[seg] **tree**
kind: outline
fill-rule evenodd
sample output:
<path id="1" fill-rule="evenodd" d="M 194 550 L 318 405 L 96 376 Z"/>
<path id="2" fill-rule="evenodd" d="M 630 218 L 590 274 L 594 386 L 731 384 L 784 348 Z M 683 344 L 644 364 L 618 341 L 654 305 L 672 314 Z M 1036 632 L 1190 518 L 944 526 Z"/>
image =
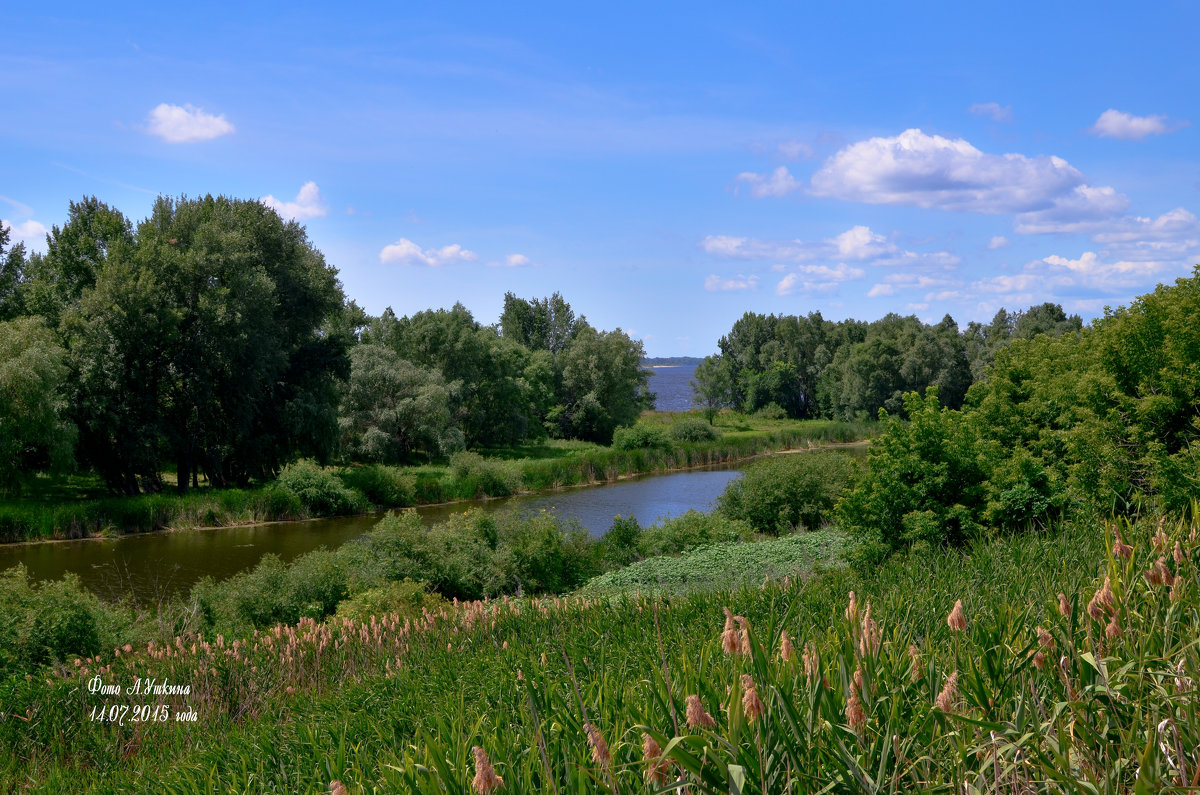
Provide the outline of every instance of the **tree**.
<path id="1" fill-rule="evenodd" d="M 0 491 L 18 490 L 23 475 L 29 472 L 53 468 L 64 469 L 69 467 L 76 429 L 65 419 L 66 407 L 61 388 L 68 372 L 63 360 L 65 353 L 41 318 L 24 317 L 9 321 L 0 321 Z"/>
<path id="2" fill-rule="evenodd" d="M 583 326 L 562 354 L 563 401 L 551 417 L 561 435 L 609 445 L 616 427 L 632 424 L 641 412 L 653 406 L 654 396 L 648 389 L 649 373 L 639 366 L 645 356 L 643 346 L 619 329 L 609 332 L 599 332 L 589 326 Z"/>
<path id="3" fill-rule="evenodd" d="M 463 447 L 462 433 L 453 423 L 451 405 L 460 386 L 458 382 L 447 385 L 439 371 L 415 366 L 384 345 L 366 344 L 357 346 L 350 352 L 351 374 L 342 403 L 340 423 L 345 451 L 362 460 L 396 463 L 409 459 L 414 453 L 447 454 Z"/>
<path id="4" fill-rule="evenodd" d="M 12 319 L 23 313 L 20 291 L 26 266 L 25 248 L 23 243 L 17 243 L 5 251 L 10 241 L 10 227 L 0 222 L 0 321 Z"/>
<path id="5" fill-rule="evenodd" d="M 500 325 L 502 335 L 532 350 L 545 350 L 554 355 L 561 353 L 578 330 L 587 324 L 585 317 L 576 318 L 570 306 L 557 291 L 549 298 L 523 300 L 509 291 L 505 296 Z"/>
<path id="6" fill-rule="evenodd" d="M 693 404 L 701 407 L 710 425 L 714 423 L 715 416 L 721 409 L 733 407 L 732 378 L 728 368 L 719 354 L 705 357 L 695 369 L 694 378 L 691 383 Z"/>

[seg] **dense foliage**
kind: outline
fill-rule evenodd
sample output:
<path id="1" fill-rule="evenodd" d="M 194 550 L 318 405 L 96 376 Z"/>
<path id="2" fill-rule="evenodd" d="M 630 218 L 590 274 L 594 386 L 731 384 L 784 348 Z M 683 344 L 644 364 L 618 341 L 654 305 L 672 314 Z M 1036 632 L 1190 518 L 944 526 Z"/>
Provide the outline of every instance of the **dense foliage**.
<path id="1" fill-rule="evenodd" d="M 844 490 L 852 483 L 856 469 L 850 457 L 834 452 L 805 452 L 787 455 L 771 456 L 754 462 L 746 468 L 744 476 L 732 482 L 718 500 L 718 512 L 727 517 L 747 522 L 756 532 L 771 535 L 787 534 L 802 529 L 817 530 L 832 517 L 833 510 Z"/>
<path id="2" fill-rule="evenodd" d="M 997 352 L 1014 340 L 1067 334 L 1083 327 L 1079 316 L 1066 316 L 1060 305 L 1044 304 L 1019 313 L 1000 309 L 989 325 L 972 322 L 962 332 L 948 314 L 936 325 L 923 324 L 915 317 L 890 314 L 872 324 L 856 320 L 826 321 L 818 312 L 802 317 L 746 313 L 720 341 L 720 353 L 705 359 L 697 369 L 693 384 L 694 400 L 710 416 L 723 407 L 736 407 L 751 413 L 775 405 L 792 418 L 825 417 L 844 419 L 874 417 L 881 408 L 895 415 L 904 413 L 903 394 L 936 386 L 943 405 L 960 408 L 972 382 L 981 380 Z"/>

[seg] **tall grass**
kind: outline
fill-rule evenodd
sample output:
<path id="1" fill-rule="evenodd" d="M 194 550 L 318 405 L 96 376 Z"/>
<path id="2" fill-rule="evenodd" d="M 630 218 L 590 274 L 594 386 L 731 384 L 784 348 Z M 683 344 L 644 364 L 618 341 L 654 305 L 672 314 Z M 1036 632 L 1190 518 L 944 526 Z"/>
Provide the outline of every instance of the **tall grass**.
<path id="1" fill-rule="evenodd" d="M 161 647 L 109 652 L 0 684 L 0 788 L 157 791 L 327 791 L 336 779 L 351 791 L 471 793 L 479 746 L 511 792 L 647 791 L 736 792 L 1153 792 L 1196 785 L 1200 763 L 1200 669 L 1195 630 L 1200 623 L 1200 528 L 1177 521 L 1124 527 L 1120 545 L 1110 529 L 1087 526 L 975 542 L 962 550 L 912 552 L 864 574 L 845 569 L 757 588 L 657 598 L 634 595 L 604 603 L 584 597 L 480 602 L 425 609 L 418 618 L 307 621 L 242 638 L 183 638 Z M 192 695 L 168 703 L 196 708 L 199 724 L 98 724 L 84 718 L 101 699 L 80 686 L 98 672 L 112 682 L 147 676 L 193 684 Z M 948 618 L 959 601 L 965 626 Z"/>

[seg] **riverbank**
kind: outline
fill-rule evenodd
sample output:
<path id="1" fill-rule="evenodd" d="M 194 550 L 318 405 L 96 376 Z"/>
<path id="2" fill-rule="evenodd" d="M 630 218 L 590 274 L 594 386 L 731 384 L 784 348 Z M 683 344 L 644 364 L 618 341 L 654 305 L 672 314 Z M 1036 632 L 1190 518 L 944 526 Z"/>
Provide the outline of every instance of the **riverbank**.
<path id="1" fill-rule="evenodd" d="M 713 441 L 672 443 L 665 446 L 626 450 L 578 442 L 547 441 L 480 453 L 458 453 L 444 464 L 401 467 L 358 465 L 322 468 L 302 462 L 285 470 L 277 480 L 252 489 L 202 489 L 183 494 L 169 493 L 123 497 L 73 499 L 59 491 L 48 500 L 12 499 L 0 503 L 0 544 L 115 536 L 158 531 L 224 527 L 353 515 L 381 510 L 548 492 L 563 487 L 614 482 L 635 475 L 670 472 L 738 462 L 766 453 L 826 444 L 862 441 L 869 436 L 870 426 L 843 422 L 775 420 L 723 411 L 714 424 L 721 436 Z M 642 422 L 669 430 L 677 422 L 696 419 L 692 413 L 647 412 Z"/>

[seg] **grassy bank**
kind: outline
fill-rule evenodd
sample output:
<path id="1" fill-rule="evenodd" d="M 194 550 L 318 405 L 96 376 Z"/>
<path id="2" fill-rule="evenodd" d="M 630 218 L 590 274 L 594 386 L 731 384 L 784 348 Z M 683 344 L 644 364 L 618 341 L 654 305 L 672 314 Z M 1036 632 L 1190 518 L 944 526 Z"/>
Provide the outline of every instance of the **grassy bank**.
<path id="1" fill-rule="evenodd" d="M 403 616 L 298 623 L 240 638 L 211 638 L 110 652 L 0 684 L 0 789 L 51 791 L 327 791 L 336 779 L 350 791 L 468 792 L 479 768 L 471 747 L 481 747 L 511 792 L 645 791 L 648 777 L 663 787 L 683 782 L 698 792 L 1151 791 L 1196 784 L 1200 741 L 1199 665 L 1194 632 L 1200 617 L 1198 528 L 1168 521 L 1124 529 L 1128 550 L 1094 524 L 977 541 L 962 549 L 912 551 L 863 574 L 844 569 L 763 587 L 662 597 L 525 599 L 426 607 Z M 97 674 L 108 683 L 149 677 L 191 686 L 191 694 L 151 699 L 198 714 L 196 723 L 90 721 L 92 707 L 130 699 L 89 694 L 84 684 Z M 723 634 L 724 607 L 741 617 Z M 780 649 L 784 632 L 793 651 Z"/>
<path id="2" fill-rule="evenodd" d="M 199 489 L 182 495 L 171 492 L 130 497 L 95 498 L 97 483 L 78 477 L 67 486 L 57 483 L 35 484 L 34 492 L 23 498 L 0 500 L 0 542 L 70 538 L 299 519 L 351 514 L 377 508 L 394 508 L 484 497 L 497 497 L 588 483 L 607 482 L 631 475 L 734 462 L 762 453 L 810 445 L 861 440 L 868 436 L 871 426 L 840 422 L 775 420 L 726 412 L 717 418 L 718 439 L 700 442 L 672 442 L 665 446 L 625 450 L 580 442 L 549 441 L 455 456 L 443 464 L 406 467 L 358 466 L 331 467 L 321 477 L 306 468 L 289 481 L 286 476 L 255 489 Z M 685 414 L 650 412 L 641 422 L 668 430 L 676 423 L 696 418 Z"/>

